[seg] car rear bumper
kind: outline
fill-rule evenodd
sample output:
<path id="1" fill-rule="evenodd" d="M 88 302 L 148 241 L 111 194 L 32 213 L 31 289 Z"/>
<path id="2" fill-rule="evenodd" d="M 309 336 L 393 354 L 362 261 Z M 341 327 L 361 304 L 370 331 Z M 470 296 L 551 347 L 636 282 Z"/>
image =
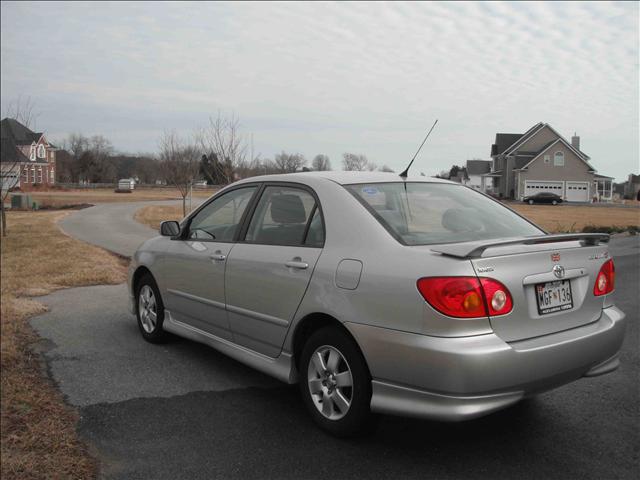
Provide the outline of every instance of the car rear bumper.
<path id="1" fill-rule="evenodd" d="M 623 340 L 625 327 L 625 314 L 613 306 L 605 309 L 599 320 L 588 325 L 528 340 L 507 343 L 494 334 L 452 338 L 432 337 L 352 323 L 345 324 L 360 345 L 373 377 L 371 408 L 376 412 L 442 420 L 464 420 L 484 415 L 508 406 L 527 396 L 551 389 L 585 376 L 596 376 L 615 370 L 619 364 L 618 353 Z"/>

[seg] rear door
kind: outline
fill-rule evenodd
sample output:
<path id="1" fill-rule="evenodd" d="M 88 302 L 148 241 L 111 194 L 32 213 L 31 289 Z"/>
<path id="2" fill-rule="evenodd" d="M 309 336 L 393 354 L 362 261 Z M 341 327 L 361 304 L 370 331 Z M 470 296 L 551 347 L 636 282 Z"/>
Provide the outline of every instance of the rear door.
<path id="1" fill-rule="evenodd" d="M 513 310 L 508 314 L 490 318 L 493 329 L 504 341 L 512 341 L 535 337 L 573 328 L 596 321 L 601 315 L 604 297 L 596 297 L 593 292 L 596 277 L 602 265 L 609 257 L 607 245 L 583 246 L 577 241 L 529 245 L 520 245 L 491 248 L 485 251 L 482 258 L 471 260 L 478 276 L 496 279 L 507 287 L 513 298 Z"/>
<path id="2" fill-rule="evenodd" d="M 307 288 L 324 243 L 324 229 L 320 207 L 312 191 L 288 185 L 269 185 L 264 189 L 247 229 L 244 242 L 237 243 L 229 255 L 226 270 L 226 300 L 228 316 L 235 343 L 274 358 L 279 354 L 290 324 Z"/>

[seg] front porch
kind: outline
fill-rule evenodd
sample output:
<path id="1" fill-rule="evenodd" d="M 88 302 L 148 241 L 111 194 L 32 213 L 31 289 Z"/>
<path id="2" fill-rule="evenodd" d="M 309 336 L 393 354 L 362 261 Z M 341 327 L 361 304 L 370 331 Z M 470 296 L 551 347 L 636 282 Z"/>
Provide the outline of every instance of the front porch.
<path id="1" fill-rule="evenodd" d="M 601 202 L 612 202 L 613 198 L 613 188 L 614 178 L 602 175 L 596 174 L 594 176 L 594 184 L 593 188 L 594 196 L 594 201 Z"/>

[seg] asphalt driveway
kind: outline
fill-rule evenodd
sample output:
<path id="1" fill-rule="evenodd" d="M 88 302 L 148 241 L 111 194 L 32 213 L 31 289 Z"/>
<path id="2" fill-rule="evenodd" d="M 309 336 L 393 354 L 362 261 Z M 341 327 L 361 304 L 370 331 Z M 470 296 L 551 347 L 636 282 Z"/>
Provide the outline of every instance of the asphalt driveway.
<path id="1" fill-rule="evenodd" d="M 131 257 L 141 243 L 154 236 L 158 235 L 158 232 L 134 220 L 134 213 L 140 208 L 147 205 L 180 205 L 182 201 L 155 201 L 151 202 L 111 203 L 100 204 L 78 211 L 66 217 L 60 222 L 60 226 L 65 233 L 81 240 L 98 246 L 123 256 Z M 194 207 L 200 204 L 204 199 L 194 197 L 193 202 Z"/>
<path id="2" fill-rule="evenodd" d="M 51 310 L 31 321 L 42 338 L 41 345 L 50 373 L 70 403 L 78 408 L 81 416 L 80 433 L 101 460 L 103 478 L 167 478 L 333 478 L 532 478 L 637 478 L 639 472 L 640 423 L 638 380 L 640 370 L 639 307 L 640 237 L 613 240 L 612 246 L 617 268 L 616 302 L 630 317 L 620 370 L 607 376 L 584 379 L 482 419 L 460 424 L 449 424 L 383 416 L 375 433 L 361 439 L 337 440 L 318 430 L 304 411 L 296 387 L 284 385 L 199 344 L 178 339 L 162 346 L 149 345 L 140 338 L 134 318 L 127 313 L 125 286 L 99 286 L 60 291 L 43 298 Z M 126 255 L 124 243 L 117 247 Z"/>

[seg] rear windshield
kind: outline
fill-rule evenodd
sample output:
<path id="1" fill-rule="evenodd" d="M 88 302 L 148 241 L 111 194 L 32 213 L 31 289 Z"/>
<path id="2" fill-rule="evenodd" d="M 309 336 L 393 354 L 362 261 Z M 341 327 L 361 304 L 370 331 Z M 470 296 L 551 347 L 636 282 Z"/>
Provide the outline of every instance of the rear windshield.
<path id="1" fill-rule="evenodd" d="M 388 183 L 345 185 L 370 211 L 381 224 L 403 243 L 410 245 L 423 245 L 482 240 L 509 237 L 539 235 L 544 233 L 535 226 L 495 201 L 469 188 L 459 185 L 428 183 Z"/>

